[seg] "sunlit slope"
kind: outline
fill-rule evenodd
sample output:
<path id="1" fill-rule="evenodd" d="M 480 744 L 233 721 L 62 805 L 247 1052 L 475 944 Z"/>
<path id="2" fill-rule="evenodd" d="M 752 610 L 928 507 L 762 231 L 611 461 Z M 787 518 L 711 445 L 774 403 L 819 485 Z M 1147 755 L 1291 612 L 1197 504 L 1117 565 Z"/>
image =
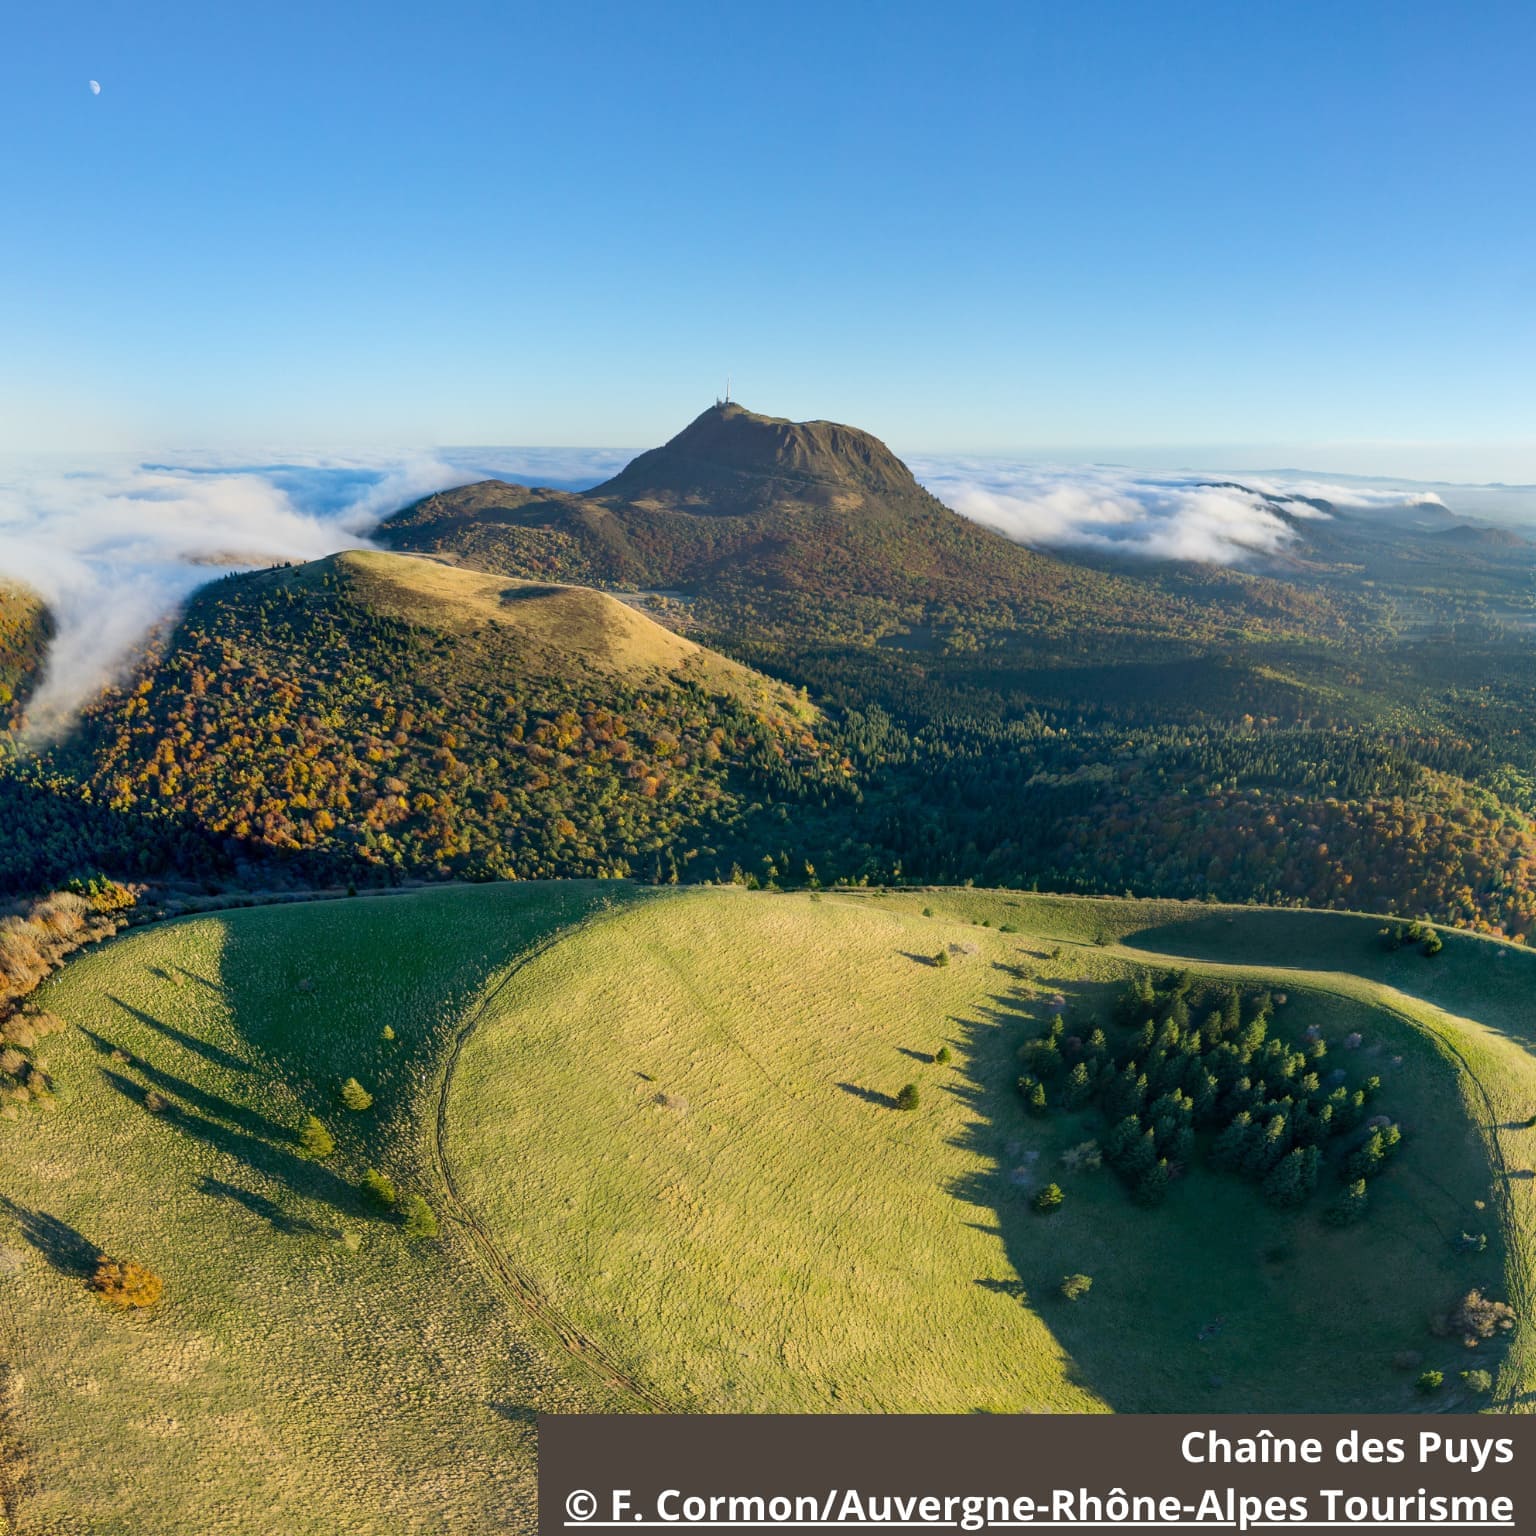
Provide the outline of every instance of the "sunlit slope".
<path id="1" fill-rule="evenodd" d="M 750 704 L 811 718 L 815 712 L 798 700 L 795 691 L 663 627 L 618 599 L 588 587 L 528 581 L 472 570 L 427 557 L 371 551 L 348 551 L 293 572 L 284 571 L 266 579 L 278 584 L 333 582 L 339 591 L 372 612 L 450 633 L 487 632 L 496 636 L 507 664 L 526 674 L 584 678 L 595 672 L 635 684 L 688 681 L 718 692 L 729 693 Z"/>
<path id="2" fill-rule="evenodd" d="M 455 890 L 251 911 L 141 931 L 73 964 L 45 989 L 44 1002 L 78 1027 L 47 1042 L 61 1103 L 0 1128 L 0 1356 L 24 1386 L 5 1428 L 35 1467 L 20 1504 L 24 1531 L 203 1536 L 213 1533 L 482 1532 L 531 1528 L 534 1413 L 623 1404 L 592 1372 L 568 1373 L 569 1359 L 491 1286 L 443 1209 L 431 1153 L 438 1068 L 452 1035 L 516 955 L 615 893 L 611 886 L 576 884 Z M 142 1261 L 165 1279 L 164 1299 L 149 1317 L 123 1317 L 87 1295 L 81 1279 L 97 1250 Z M 435 1205 L 443 1239 L 415 1244 L 358 1193 L 356 1179 L 371 1165 Z M 305 1112 L 316 1112 L 334 1131 L 338 1151 L 320 1163 L 299 1157 L 294 1134 Z M 354 1074 L 375 1094 L 373 1109 L 354 1115 L 338 1104 L 337 1085 Z M 168 1101 L 159 1114 L 145 1111 L 146 1088 Z"/>
<path id="3" fill-rule="evenodd" d="M 1372 919 L 974 892 L 778 894 L 589 883 L 477 886 L 233 912 L 140 931 L 71 963 L 40 999 L 76 1027 L 46 1042 L 59 1103 L 0 1125 L 0 1362 L 8 1367 L 3 1436 L 32 1458 L 30 1481 L 0 1491 L 38 1532 L 306 1533 L 532 1529 L 533 1414 L 582 1408 L 847 1411 L 1416 1409 L 1418 1368 L 1447 1372 L 1438 1407 L 1522 1406 L 1532 1389 L 1528 1334 L 1475 1354 L 1429 1333 L 1429 1319 L 1474 1285 L 1528 1310 L 1535 1135 L 1528 954 L 1451 934 L 1440 957 L 1380 951 Z M 1061 1153 L 1102 1129 L 1093 1111 L 1028 1118 L 1014 1087 L 1017 1048 L 1057 1002 L 1087 1017 L 1140 966 L 1164 969 L 1182 956 L 1199 970 L 1284 992 L 1277 1028 L 1363 1037 L 1354 1063 L 1385 1078 L 1379 1106 L 1402 1124 L 1405 1144 L 1355 1229 L 1267 1206 L 1250 1184 L 1196 1167 L 1158 1210 L 1135 1206 L 1111 1172 L 1070 1172 Z M 86 1293 L 82 1276 L 99 1250 L 142 1261 L 165 1278 L 165 1300 L 147 1317 L 113 1314 Z M 442 1237 L 414 1244 L 356 1188 L 370 1166 L 434 1206 Z M 300 1158 L 295 1133 L 308 1111 L 326 1120 L 339 1145 L 323 1162 Z M 1499 1373 L 1492 1399 L 1467 1395 L 1454 1374 L 1471 1366 Z M 353 1075 L 375 1095 L 369 1111 L 342 1109 L 336 1090 Z M 1092 1294 L 1074 1306 L 1055 1294 L 1065 1273 L 1092 1275 Z M 1049 1179 L 1067 1195 L 1055 1216 L 1035 1215 L 1031 1197 Z M 1461 1231 L 1487 1233 L 1485 1253 L 1456 1253 Z M 916 1112 L 891 1107 L 906 1082 L 920 1089 Z"/>
<path id="4" fill-rule="evenodd" d="M 1453 1371 L 1489 1362 L 1428 1336 L 1427 1321 L 1472 1285 L 1525 1294 L 1502 1233 L 1529 1227 L 1528 1184 L 1507 1182 L 1489 1158 L 1519 1156 L 1532 1132 L 1490 1132 L 1485 1090 L 1503 1107 L 1536 1099 L 1536 1073 L 1524 1048 L 1492 1029 L 1342 973 L 1246 964 L 1239 927 L 1210 972 L 1285 990 L 1284 1030 L 1364 1036 L 1362 1063 L 1387 1078 L 1380 1105 L 1404 1126 L 1405 1152 L 1377 1192 L 1371 1221 L 1343 1232 L 1321 1224 L 1316 1203 L 1294 1215 L 1265 1206 L 1253 1186 L 1197 1167 L 1158 1210 L 1137 1208 L 1111 1173 L 1066 1173 L 1061 1152 L 1103 1127 L 1094 1112 L 1029 1119 L 1014 1089 L 1017 1049 L 1058 992 L 1087 1009 L 1151 956 L 1113 941 L 1156 920 L 1160 946 L 1176 954 L 1180 922 L 1202 922 L 1205 909 L 938 892 L 923 896 L 776 896 L 712 890 L 631 910 L 557 947 L 520 973 L 464 1049 L 449 1106 L 449 1162 L 488 1230 L 572 1315 L 681 1407 L 764 1411 L 1239 1410 L 1401 1408 L 1415 1403 L 1405 1352 Z M 1048 1179 L 1062 1182 L 1067 1204 L 1048 1219 L 1031 1210 L 1030 1195 Z M 1073 1307 L 1054 1294 L 1065 1273 L 1093 1275 L 1092 1298 Z M 1490 1251 L 1469 1259 L 1451 1246 L 1461 1230 L 1493 1228 Z M 919 1085 L 920 1109 L 902 1114 L 890 1102 L 907 1081 Z M 1369 967 L 1373 929 L 1357 924 L 1348 942 Z M 1505 1397 L 1524 1382 L 1518 1345 Z M 947 1043 L 950 1064 L 925 1059 Z M 959 945 L 943 968 L 927 960 Z"/>

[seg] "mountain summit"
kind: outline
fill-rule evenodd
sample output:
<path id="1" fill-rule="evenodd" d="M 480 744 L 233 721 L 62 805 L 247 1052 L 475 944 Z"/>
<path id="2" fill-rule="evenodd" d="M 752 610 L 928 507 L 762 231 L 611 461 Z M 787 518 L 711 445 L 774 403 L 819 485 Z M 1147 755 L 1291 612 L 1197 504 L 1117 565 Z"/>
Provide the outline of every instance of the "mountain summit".
<path id="1" fill-rule="evenodd" d="M 712 406 L 661 447 L 642 453 L 618 475 L 589 493 L 595 498 L 620 498 L 633 501 L 675 499 L 723 512 L 747 510 L 730 504 L 744 500 L 755 504 L 780 497 L 816 501 L 839 492 L 878 496 L 909 496 L 923 494 L 907 466 L 874 436 L 856 428 L 824 420 L 800 422 L 758 414 L 730 401 Z"/>
<path id="2" fill-rule="evenodd" d="M 1120 635 L 1178 634 L 1190 626 L 1177 604 L 1147 585 L 1034 551 L 956 513 L 923 488 L 902 461 L 874 436 L 854 427 L 822 420 L 793 422 L 722 402 L 705 411 L 664 445 L 640 454 L 613 478 L 582 494 L 489 481 L 433 494 L 387 520 L 376 537 L 389 548 L 434 554 L 485 570 L 533 579 L 662 592 L 712 633 L 751 637 L 786 635 L 865 643 L 914 626 L 957 625 L 962 612 L 981 630 L 1024 629 L 1060 640 L 1083 626 Z M 969 629 L 954 644 L 976 646 Z"/>

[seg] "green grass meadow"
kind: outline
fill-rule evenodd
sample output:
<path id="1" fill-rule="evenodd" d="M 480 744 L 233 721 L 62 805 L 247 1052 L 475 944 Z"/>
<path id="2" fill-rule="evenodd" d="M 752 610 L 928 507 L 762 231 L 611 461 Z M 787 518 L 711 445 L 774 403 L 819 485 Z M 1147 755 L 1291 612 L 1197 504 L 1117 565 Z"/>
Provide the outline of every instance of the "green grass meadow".
<path id="1" fill-rule="evenodd" d="M 1369 918 L 965 891 L 768 893 L 586 882 L 454 888 L 228 912 L 142 929 L 69 963 L 38 999 L 75 1027 L 45 1042 L 58 1101 L 0 1125 L 0 1346 L 11 1367 L 0 1434 L 31 1466 L 0 1489 L 16 1530 L 54 1533 L 481 1532 L 533 1528 L 534 1415 L 583 1409 L 894 1412 L 1413 1410 L 1427 1405 L 1395 1357 L 1412 1350 L 1450 1379 L 1435 1408 L 1528 1408 L 1533 1387 L 1528 1268 L 1533 1239 L 1536 1087 L 1536 955 L 1452 933 L 1440 957 L 1385 953 Z M 1349 1066 L 1384 1077 L 1380 1108 L 1402 1124 L 1405 1141 L 1362 1226 L 1336 1231 L 1318 1220 L 1325 1192 L 1299 1212 L 1274 1211 L 1238 1179 L 1196 1167 L 1155 1211 L 1134 1205 L 1112 1172 L 1068 1172 L 1061 1153 L 1101 1129 L 1095 1112 L 1028 1118 L 1014 1089 L 1018 1047 L 1061 996 L 1072 1018 L 1088 1018 L 1135 969 L 1180 964 L 1284 992 L 1276 1027 L 1364 1037 Z M 1475 1284 L 1516 1304 L 1522 1328 L 1511 1344 L 1474 1352 L 1429 1334 L 1428 1318 Z M 109 1311 L 81 1283 L 97 1251 L 143 1261 L 165 1278 L 165 1299 L 142 1316 Z M 442 1235 L 414 1242 L 356 1188 L 370 1166 L 434 1206 Z M 295 1132 L 309 1112 L 332 1128 L 337 1151 L 320 1163 L 299 1156 Z M 1479 1365 L 1498 1375 L 1491 1398 L 1464 1394 L 1453 1373 Z M 337 1088 L 353 1075 L 375 1096 L 369 1111 L 343 1109 Z M 1031 1196 L 1052 1179 L 1067 1192 L 1060 1212 L 1037 1216 Z M 1091 1295 L 1068 1304 L 1055 1291 L 1071 1271 L 1093 1276 Z M 1462 1230 L 1488 1233 L 1487 1253 L 1457 1254 Z M 892 1107 L 908 1081 L 921 1093 L 915 1113 Z"/>

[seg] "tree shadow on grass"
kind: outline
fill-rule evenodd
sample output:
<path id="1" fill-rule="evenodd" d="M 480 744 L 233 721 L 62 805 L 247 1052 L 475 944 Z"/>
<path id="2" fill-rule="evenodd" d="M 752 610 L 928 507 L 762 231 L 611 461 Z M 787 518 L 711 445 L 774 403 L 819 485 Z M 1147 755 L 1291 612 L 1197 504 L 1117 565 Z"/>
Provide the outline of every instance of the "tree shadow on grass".
<path id="1" fill-rule="evenodd" d="M 129 1064 L 159 1091 L 179 1097 L 205 1115 L 234 1124 L 249 1135 L 277 1142 L 292 1141 L 292 1133 L 280 1123 L 222 1096 L 211 1093 L 181 1078 L 157 1068 L 140 1056 L 134 1056 L 108 1039 L 81 1025 L 80 1030 L 100 1053 L 110 1055 L 115 1052 L 129 1057 Z"/>
<path id="2" fill-rule="evenodd" d="M 251 1065 L 229 1051 L 193 1036 L 129 1004 L 117 996 L 109 994 L 109 1001 L 136 1020 L 212 1063 L 227 1070 L 247 1074 L 253 1071 Z"/>
<path id="3" fill-rule="evenodd" d="M 180 1104 L 168 1101 L 156 1116 L 183 1134 L 196 1138 L 279 1183 L 297 1195 L 329 1205 L 341 1212 L 356 1215 L 361 1208 L 361 1199 L 356 1189 L 329 1169 L 282 1146 L 278 1146 L 197 1113 Z M 103 1068 L 103 1075 L 109 1086 L 135 1104 L 144 1107 L 146 1094 L 141 1086 L 121 1074 Z"/>
<path id="4" fill-rule="evenodd" d="M 23 1237 L 58 1272 L 69 1277 L 84 1280 L 94 1273 L 102 1250 L 60 1219 L 47 1213 L 28 1209 L 4 1196 L 0 1196 L 0 1210 L 16 1221 Z"/>
<path id="5" fill-rule="evenodd" d="M 1049 1328 L 1066 1357 L 1066 1377 L 1120 1412 L 1249 1412 L 1276 1400 L 1312 1413 L 1392 1407 L 1402 1392 L 1362 1358 L 1360 1374 L 1299 1372 L 1293 1356 L 1265 1348 L 1263 1340 L 1283 1338 L 1302 1311 L 1319 1312 L 1303 1284 L 1316 1285 L 1319 1263 L 1341 1241 L 1319 1220 L 1326 1190 L 1305 1211 L 1278 1214 L 1255 1191 L 1197 1161 L 1198 1187 L 1176 1187 L 1163 1206 L 1151 1210 L 1135 1204 L 1112 1171 L 1073 1174 L 1061 1159 L 1072 1146 L 1105 1133 L 1099 1109 L 1051 1109 L 1043 1119 L 1028 1115 L 1016 1088 L 1019 1045 L 1042 1034 L 1060 1011 L 1085 1026 L 1107 994 L 1103 983 L 1060 981 L 1064 1011 L 1039 1002 L 991 1000 L 969 1024 L 960 1019 L 953 1092 L 972 1112 L 954 1144 L 975 1155 L 975 1170 L 949 1186 L 956 1199 L 994 1214 L 1007 1270 L 975 1281 L 1005 1306 L 1026 1305 Z M 1382 1263 L 1449 1234 L 1406 1182 L 1408 1163 L 1385 1179 L 1380 1208 L 1350 1242 L 1381 1244 Z M 1333 1340 L 1342 1359 L 1354 1336 L 1347 1308 L 1315 1317 L 1313 1339 Z M 1039 1186 L 1058 1179 L 1068 1194 L 1061 1216 L 1039 1214 L 1031 1204 Z M 1076 1272 L 1099 1279 L 1091 1297 L 1075 1304 L 1059 1294 L 1064 1277 Z M 1294 1240 L 1299 1258 L 1311 1262 L 1294 1273 L 1278 1266 L 1276 1242 Z M 1411 1210 L 1413 1226 L 1404 1234 L 1382 1219 L 1383 1210 Z M 1103 1016 L 1112 1039 L 1128 1038 Z"/>
<path id="6" fill-rule="evenodd" d="M 307 1219 L 290 1215 L 275 1202 L 255 1192 L 205 1175 L 199 1182 L 198 1188 L 204 1193 L 216 1198 L 230 1201 L 269 1223 L 274 1230 L 285 1235 L 320 1235 L 323 1229 Z"/>
<path id="7" fill-rule="evenodd" d="M 841 1080 L 836 1085 L 840 1090 L 865 1102 L 885 1109 L 896 1109 L 896 1100 L 894 1096 L 869 1088 Z"/>

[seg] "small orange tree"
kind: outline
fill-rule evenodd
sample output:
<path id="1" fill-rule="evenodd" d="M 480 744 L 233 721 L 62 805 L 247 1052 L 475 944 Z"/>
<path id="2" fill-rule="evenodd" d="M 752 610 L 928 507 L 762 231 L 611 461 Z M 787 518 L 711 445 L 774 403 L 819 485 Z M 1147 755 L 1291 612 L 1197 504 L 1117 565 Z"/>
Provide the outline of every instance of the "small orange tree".
<path id="1" fill-rule="evenodd" d="M 104 1254 L 98 1257 L 96 1270 L 87 1281 L 87 1287 L 111 1305 L 126 1308 L 145 1308 L 154 1304 L 162 1295 L 163 1280 L 147 1268 L 133 1261 L 116 1260 Z"/>

